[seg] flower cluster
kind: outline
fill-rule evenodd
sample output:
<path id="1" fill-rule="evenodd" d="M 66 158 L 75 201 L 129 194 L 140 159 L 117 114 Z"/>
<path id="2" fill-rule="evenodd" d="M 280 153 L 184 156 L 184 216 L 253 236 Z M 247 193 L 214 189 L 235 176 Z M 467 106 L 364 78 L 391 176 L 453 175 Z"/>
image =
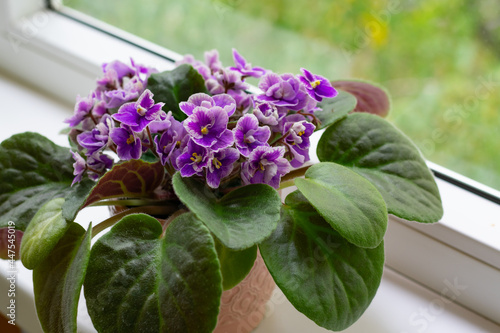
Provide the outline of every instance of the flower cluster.
<path id="1" fill-rule="evenodd" d="M 237 51 L 233 50 L 234 67 L 223 67 L 217 51 L 205 52 L 205 62 L 201 62 L 188 55 L 176 64 L 188 64 L 194 67 L 204 79 L 206 91 L 191 95 L 188 100 L 180 103 L 179 108 L 188 117 L 183 120 L 176 119 L 170 110 L 164 110 L 165 101 L 155 100 L 153 93 L 147 87 L 147 79 L 155 70 L 133 63 L 129 65 L 116 61 L 103 66 L 104 78 L 97 80 L 97 88 L 87 98 L 78 98 L 73 116 L 66 121 L 71 126 L 70 137 L 80 153 L 74 153 L 75 182 L 79 182 L 86 171 L 93 180 L 105 173 L 116 162 L 105 152 L 113 151 L 119 160 L 139 159 L 145 153 L 156 156 L 170 174 L 179 171 L 182 177 L 202 177 L 211 188 L 218 188 L 222 182 L 237 179 L 241 184 L 264 183 L 278 189 L 281 177 L 309 160 L 310 137 L 318 122 L 314 113 L 319 110 L 317 105 L 322 99 L 335 97 L 338 93 L 325 78 L 302 69 L 302 75 L 276 74 L 259 67 L 253 67 Z M 249 86 L 244 80 L 249 77 L 259 78 L 260 95 L 248 93 Z"/>
<path id="2" fill-rule="evenodd" d="M 74 111 L 74 115 L 65 121 L 72 128 L 69 134 L 70 139 L 80 152 L 84 152 L 85 160 L 80 154 L 72 153 L 75 160 L 74 169 L 75 178 L 73 184 L 80 181 L 84 173 L 88 171 L 88 176 L 95 180 L 107 170 L 111 168 L 114 162 L 112 157 L 104 152 L 110 149 L 116 151 L 116 147 L 111 139 L 111 135 L 116 135 L 120 133 L 121 129 L 117 127 L 112 115 L 120 107 L 129 102 L 136 100 L 146 89 L 148 77 L 157 70 L 133 63 L 132 59 L 130 65 L 118 61 L 102 64 L 103 77 L 97 80 L 97 88 L 86 97 L 78 96 Z M 138 158 L 140 154 L 134 152 L 134 157 Z"/>

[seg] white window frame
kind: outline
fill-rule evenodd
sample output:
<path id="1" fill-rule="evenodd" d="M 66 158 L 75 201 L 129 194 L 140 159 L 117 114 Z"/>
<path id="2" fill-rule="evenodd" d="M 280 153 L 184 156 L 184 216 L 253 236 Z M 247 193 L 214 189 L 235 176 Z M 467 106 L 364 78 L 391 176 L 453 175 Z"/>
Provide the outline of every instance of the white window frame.
<path id="1" fill-rule="evenodd" d="M 500 241 L 500 205 L 484 198 L 487 197 L 500 198 L 499 192 L 439 166 L 429 163 L 432 169 L 447 178 L 475 189 L 475 193 L 442 179 L 437 179 L 444 205 L 445 215 L 440 223 L 432 225 L 415 224 L 391 217 L 386 239 L 386 265 L 435 291 L 444 294 L 443 281 L 454 281 L 467 287 L 460 296 L 452 300 L 500 324 Z M 95 86 L 95 78 L 100 75 L 100 64 L 117 59 L 127 61 L 131 56 L 135 61 L 164 70 L 173 67 L 172 59 L 179 59 L 179 55 L 145 40 L 77 12 L 65 8 L 62 14 L 46 9 L 46 0 L 0 0 L 0 69 L 36 86 L 71 105 L 77 94 L 85 95 Z M 65 14 L 75 16 L 77 20 L 69 18 Z"/>

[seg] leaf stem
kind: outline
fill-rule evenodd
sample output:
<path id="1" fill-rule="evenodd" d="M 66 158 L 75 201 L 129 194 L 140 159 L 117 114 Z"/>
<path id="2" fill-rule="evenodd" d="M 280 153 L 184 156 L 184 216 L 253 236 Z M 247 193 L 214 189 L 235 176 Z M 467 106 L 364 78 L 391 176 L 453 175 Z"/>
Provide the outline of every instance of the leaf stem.
<path id="1" fill-rule="evenodd" d="M 279 187 L 278 190 L 278 191 L 288 187 L 294 186 L 295 184 L 293 179 L 289 179 L 291 180 L 283 181 L 281 182 Z"/>
<path id="2" fill-rule="evenodd" d="M 290 180 L 292 180 L 298 177 L 304 176 L 305 172 L 314 164 L 310 164 L 294 170 L 285 175 L 281 178 L 281 183 L 286 182 Z"/>
<path id="3" fill-rule="evenodd" d="M 272 146 L 279 142 L 291 132 L 289 131 L 283 135 L 281 135 L 277 133 L 279 135 L 277 135 L 273 138 L 270 140 L 269 145 Z"/>
<path id="4" fill-rule="evenodd" d="M 109 200 L 99 201 L 91 204 L 90 207 L 97 206 L 147 206 L 145 205 L 153 206 L 157 206 L 166 202 L 162 200 L 162 201 L 150 199 L 121 199 L 119 200 Z"/>
<path id="5" fill-rule="evenodd" d="M 155 149 L 154 148 L 154 144 L 151 132 L 148 125 L 147 127 L 146 125 L 146 129 L 149 140 L 149 147 L 148 147 L 155 156 L 159 158 L 159 156 Z"/>
<path id="6" fill-rule="evenodd" d="M 167 214 L 171 214 L 177 211 L 179 209 L 175 207 L 163 206 L 143 206 L 139 207 L 136 207 L 128 209 L 125 211 L 117 214 L 103 221 L 96 225 L 92 229 L 92 237 L 96 236 L 99 233 L 105 229 L 112 226 L 121 219 L 125 216 L 136 213 L 143 213 L 152 215 Z"/>

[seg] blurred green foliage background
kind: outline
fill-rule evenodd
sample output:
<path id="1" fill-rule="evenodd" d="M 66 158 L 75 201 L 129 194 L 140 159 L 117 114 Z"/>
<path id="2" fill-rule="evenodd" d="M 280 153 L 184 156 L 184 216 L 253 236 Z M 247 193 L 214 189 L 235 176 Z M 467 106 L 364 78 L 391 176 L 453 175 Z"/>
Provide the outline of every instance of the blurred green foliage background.
<path id="1" fill-rule="evenodd" d="M 396 0 L 371 1 L 355 0 L 336 1 L 328 0 L 109 0 L 67 0 L 66 5 L 182 54 L 190 53 L 202 61 L 204 51 L 217 48 L 225 65 L 232 65 L 231 49 L 236 48 L 250 63 L 277 71 L 298 73 L 301 66 L 331 79 L 361 78 L 380 83 L 388 89 L 394 104 L 388 119 L 415 141 L 427 159 L 500 190 L 500 2 L 496 0 L 442 0 L 438 1 Z"/>

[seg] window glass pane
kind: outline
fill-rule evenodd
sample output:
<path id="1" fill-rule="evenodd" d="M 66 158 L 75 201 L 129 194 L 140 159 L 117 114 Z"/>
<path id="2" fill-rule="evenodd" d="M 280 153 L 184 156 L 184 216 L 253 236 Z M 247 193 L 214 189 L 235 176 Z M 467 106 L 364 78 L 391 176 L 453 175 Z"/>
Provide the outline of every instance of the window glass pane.
<path id="1" fill-rule="evenodd" d="M 332 79 L 361 78 L 381 83 L 391 92 L 394 106 L 388 118 L 414 140 L 428 159 L 500 190 L 500 3 L 496 0 L 449 0 L 435 1 L 397 0 L 375 1 L 354 0 L 346 1 L 316 0 L 142 0 L 67 0 L 66 5 L 183 54 L 190 53 L 202 61 L 204 50 L 218 49 L 225 65 L 232 65 L 231 48 L 235 48 L 252 64 L 271 69 L 276 72 L 298 73 L 301 66 Z"/>

